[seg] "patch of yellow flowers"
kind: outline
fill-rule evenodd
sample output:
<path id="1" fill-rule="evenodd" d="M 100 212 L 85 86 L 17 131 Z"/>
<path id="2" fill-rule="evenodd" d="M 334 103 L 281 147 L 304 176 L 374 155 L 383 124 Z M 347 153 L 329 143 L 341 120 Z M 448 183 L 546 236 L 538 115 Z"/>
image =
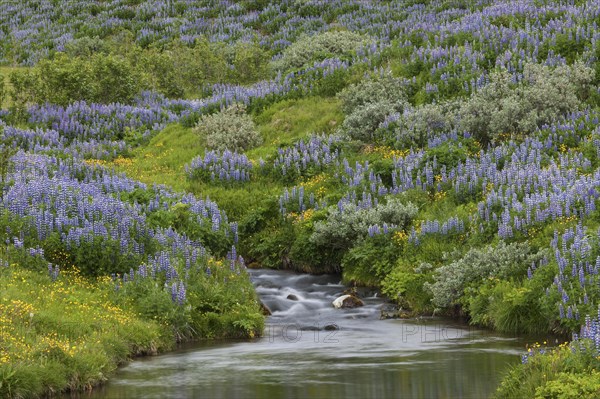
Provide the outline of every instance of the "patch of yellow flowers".
<path id="1" fill-rule="evenodd" d="M 383 146 L 368 146 L 364 148 L 364 153 L 369 154 L 376 154 L 380 155 L 383 159 L 396 159 L 405 157 L 409 152 L 409 150 L 398 150 L 391 147 Z"/>
<path id="2" fill-rule="evenodd" d="M 78 270 L 62 271 L 59 279 L 53 282 L 48 278 L 41 278 L 40 273 L 22 269 L 14 264 L 0 271 L 3 286 L 0 295 L 0 364 L 16 364 L 24 362 L 41 361 L 57 351 L 73 358 L 80 350 L 91 350 L 90 346 L 98 344 L 102 330 L 110 330 L 120 326 L 128 326 L 134 319 L 134 315 L 114 304 L 108 297 L 113 283 L 110 277 L 93 281 L 82 277 Z"/>
<path id="3" fill-rule="evenodd" d="M 113 162 L 114 164 L 120 167 L 128 167 L 133 165 L 133 160 L 130 158 L 118 157 L 113 160 Z"/>
<path id="4" fill-rule="evenodd" d="M 397 230 L 399 231 L 395 231 L 392 236 L 392 240 L 397 244 L 400 245 L 407 241 L 408 237 L 407 233 L 406 232 L 402 230 Z"/>
<path id="5" fill-rule="evenodd" d="M 290 212 L 286 216 L 294 223 L 298 223 L 302 221 L 307 221 L 311 219 L 314 215 L 314 209 L 308 209 L 302 213 Z"/>
<path id="6" fill-rule="evenodd" d="M 302 185 L 306 188 L 313 188 L 320 185 L 325 182 L 326 178 L 325 174 L 321 173 L 319 174 L 314 176 L 302 183 Z"/>

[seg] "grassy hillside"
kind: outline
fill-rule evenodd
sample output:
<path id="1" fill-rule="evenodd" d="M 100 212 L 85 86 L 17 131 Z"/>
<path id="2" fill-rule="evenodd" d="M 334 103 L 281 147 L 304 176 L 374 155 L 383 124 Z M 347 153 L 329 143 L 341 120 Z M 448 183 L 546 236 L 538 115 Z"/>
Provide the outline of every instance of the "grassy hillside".
<path id="1" fill-rule="evenodd" d="M 11 321 L 11 332 L 0 341 L 0 396 L 16 397 L 90 386 L 129 356 L 184 340 L 228 336 L 257 336 L 264 322 L 245 265 L 339 274 L 348 283 L 377 287 L 406 315 L 442 315 L 460 317 L 472 324 L 509 333 L 553 333 L 573 338 L 567 349 L 533 348 L 499 391 L 503 397 L 595 397 L 599 354 L 600 182 L 600 59 L 598 5 L 593 1 L 452 2 L 438 1 L 334 1 L 156 2 L 92 2 L 81 0 L 58 7 L 10 1 L 0 3 L 0 62 L 2 75 L 16 71 L 11 92 L 0 113 L 0 233 L 3 286 L 0 318 Z M 48 339 L 63 328 L 56 307 L 76 301 L 76 316 L 87 306 L 106 306 L 101 325 L 81 321 L 85 334 Z M 92 342 L 105 326 L 115 326 L 119 354 L 105 353 L 106 345 Z M 24 377 L 48 360 L 59 371 L 55 380 L 47 375 L 28 386 Z M 117 315 L 121 311 L 149 335 L 124 338 Z M 105 354 L 93 359 L 78 350 L 81 340 Z M 37 289 L 54 293 L 56 302 L 40 303 Z M 65 303 L 59 295 L 72 293 Z"/>

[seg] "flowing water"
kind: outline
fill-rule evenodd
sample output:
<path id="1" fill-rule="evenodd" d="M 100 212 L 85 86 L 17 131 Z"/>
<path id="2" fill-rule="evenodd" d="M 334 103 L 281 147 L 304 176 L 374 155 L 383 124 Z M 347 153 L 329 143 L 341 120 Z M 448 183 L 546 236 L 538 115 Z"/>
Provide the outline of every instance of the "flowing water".
<path id="1" fill-rule="evenodd" d="M 247 341 L 224 341 L 198 344 L 159 356 L 135 360 L 124 367 L 104 386 L 90 394 L 81 395 L 88 398 L 243 398 L 393 398 L 486 398 L 494 391 L 508 365 L 518 363 L 520 354 L 531 339 L 505 336 L 473 328 L 444 319 L 428 318 L 405 320 L 380 320 L 380 310 L 385 302 L 374 293 L 364 293 L 365 306 L 353 309 L 334 309 L 331 302 L 347 288 L 339 283 L 339 277 L 302 275 L 283 271 L 249 270 L 262 301 L 274 312 L 268 319 L 264 338 Z"/>

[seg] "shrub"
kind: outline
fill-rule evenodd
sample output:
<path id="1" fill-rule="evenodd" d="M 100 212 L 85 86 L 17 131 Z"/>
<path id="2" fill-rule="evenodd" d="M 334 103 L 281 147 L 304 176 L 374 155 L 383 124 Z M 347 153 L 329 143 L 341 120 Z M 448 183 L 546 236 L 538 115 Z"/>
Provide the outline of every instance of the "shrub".
<path id="1" fill-rule="evenodd" d="M 378 102 L 374 103 L 369 103 L 356 109 L 354 112 L 347 116 L 342 125 L 345 133 L 351 138 L 365 142 L 369 142 L 373 141 L 374 135 L 375 132 L 388 115 L 394 113 L 397 109 L 396 104 L 388 102 Z"/>
<path id="2" fill-rule="evenodd" d="M 382 293 L 386 295 L 398 303 L 401 307 L 406 308 L 418 313 L 429 310 L 431 299 L 430 294 L 422 289 L 429 276 L 424 273 L 417 273 L 407 268 L 401 258 L 393 269 L 381 282 Z"/>
<path id="3" fill-rule="evenodd" d="M 59 53 L 56 58 L 43 60 L 36 67 L 29 71 L 17 71 L 12 73 L 10 79 L 13 89 L 11 93 L 12 100 L 15 107 L 22 107 L 26 104 L 34 102 L 39 103 L 47 102 L 64 106 L 76 101 L 84 101 L 100 103 L 110 103 L 114 102 L 131 103 L 134 97 L 141 89 L 139 76 L 128 60 L 117 56 L 96 54 L 88 58 L 69 58 L 63 53 Z"/>
<path id="4" fill-rule="evenodd" d="M 5 79 L 4 75 L 0 73 L 0 109 L 2 109 L 2 107 L 6 99 L 8 93 L 7 92 L 7 87 L 5 83 Z"/>
<path id="5" fill-rule="evenodd" d="M 181 70 L 177 70 L 174 61 L 175 58 L 172 53 L 147 50 L 140 57 L 139 62 L 144 72 L 150 88 L 163 94 L 168 97 L 172 98 L 183 97 L 185 84 L 184 86 L 182 79 L 186 74 Z"/>
<path id="6" fill-rule="evenodd" d="M 229 70 L 230 80 L 239 84 L 248 84 L 256 82 L 262 79 L 266 79 L 269 73 L 268 64 L 270 58 L 267 52 L 256 44 L 250 43 L 244 43 L 240 42 L 233 47 L 230 62 L 233 68 Z"/>
<path id="7" fill-rule="evenodd" d="M 221 151 L 228 150 L 241 152 L 259 145 L 263 140 L 260 136 L 251 117 L 246 112 L 245 106 L 241 104 L 234 104 L 218 113 L 210 115 L 202 115 L 193 131 L 206 140 L 206 145 L 208 149 Z"/>
<path id="8" fill-rule="evenodd" d="M 341 92 L 338 96 L 342 103 L 342 111 L 347 115 L 353 113 L 356 109 L 371 103 L 388 102 L 393 104 L 398 103 L 405 106 L 406 100 L 406 96 L 403 83 L 400 79 L 395 78 L 390 74 L 385 74 L 382 76 L 365 79 L 358 83 L 349 86 Z"/>
<path id="9" fill-rule="evenodd" d="M 544 252 L 532 253 L 528 243 L 519 243 L 505 244 L 502 240 L 497 247 L 488 246 L 483 248 L 469 250 L 463 257 L 437 269 L 434 278 L 434 283 L 425 285 L 426 289 L 430 290 L 433 295 L 433 302 L 435 306 L 442 308 L 456 304 L 466 288 L 479 283 L 489 278 L 508 278 L 512 276 L 524 276 L 528 266 L 544 257 Z"/>
<path id="10" fill-rule="evenodd" d="M 398 254 L 398 249 L 393 242 L 388 236 L 382 234 L 370 237 L 358 243 L 345 254 L 342 260 L 343 276 L 345 281 L 354 281 L 361 285 L 378 286 L 381 279 L 390 274 Z"/>
<path id="11" fill-rule="evenodd" d="M 30 70 L 25 70 L 14 71 L 9 74 L 9 86 L 8 95 L 10 98 L 12 103 L 10 107 L 11 113 L 16 120 L 23 120 L 28 117 L 27 106 L 36 100 L 36 87 L 37 79 L 34 73 Z"/>
<path id="12" fill-rule="evenodd" d="M 272 67 L 276 70 L 285 71 L 285 70 L 301 68 L 307 66 L 313 62 L 336 57 L 349 57 L 359 48 L 367 43 L 366 39 L 362 36 L 356 33 L 348 31 L 328 31 L 312 36 L 302 36 L 296 41 L 284 50 L 281 57 L 272 63 Z"/>
<path id="13" fill-rule="evenodd" d="M 72 57 L 88 57 L 94 54 L 99 53 L 105 53 L 109 50 L 106 42 L 97 36 L 93 37 L 89 37 L 85 36 L 74 40 L 65 44 L 65 53 Z"/>
<path id="14" fill-rule="evenodd" d="M 137 95 L 141 89 L 138 82 L 139 76 L 129 62 L 123 58 L 113 56 L 97 55 L 92 57 L 90 61 L 92 65 L 92 75 L 96 83 L 96 89 L 94 95 L 90 100 L 94 102 L 105 103 L 117 102 L 122 103 L 131 103 L 135 95 Z"/>
<path id="15" fill-rule="evenodd" d="M 395 130 L 396 141 L 399 146 L 408 148 L 414 145 L 421 147 L 425 146 L 429 138 L 438 134 L 451 131 L 453 126 L 454 119 L 452 111 L 456 104 L 449 102 L 441 104 L 427 104 L 417 107 L 408 109 L 401 117 Z"/>
<path id="16" fill-rule="evenodd" d="M 598 398 L 600 394 L 600 374 L 597 370 L 600 365 L 600 360 L 593 342 L 589 340 L 580 340 L 569 343 L 565 343 L 555 348 L 547 348 L 534 345 L 526 355 L 522 355 L 522 363 L 510 369 L 495 393 L 493 397 L 498 399 L 511 398 L 557 399 L 578 398 L 585 399 Z"/>
<path id="17" fill-rule="evenodd" d="M 543 288 L 538 288 L 536 284 L 530 284 L 530 280 L 526 280 L 522 285 L 518 282 L 494 279 L 489 279 L 477 288 L 471 288 L 463 300 L 471 318 L 470 323 L 480 325 L 507 333 L 525 333 L 530 334 L 543 333 L 549 330 L 555 313 L 555 306 L 547 301 Z M 548 285 L 551 281 L 543 281 Z"/>
<path id="18" fill-rule="evenodd" d="M 359 83 L 351 85 L 342 91 L 338 96 L 342 102 L 342 109 L 347 116 L 342 127 L 345 132 L 350 138 L 367 142 L 372 140 L 374 133 L 387 116 L 396 113 L 402 113 L 408 106 L 402 81 L 387 74 L 377 78 L 366 79 Z"/>
<path id="19" fill-rule="evenodd" d="M 579 62 L 570 66 L 564 65 L 554 68 L 537 64 L 525 64 L 522 82 L 515 84 L 510 73 L 504 70 L 491 74 L 490 83 L 474 94 L 468 101 L 464 102 L 459 112 L 461 127 L 485 143 L 496 140 L 503 133 L 514 134 L 518 133 L 529 134 L 542 125 L 550 122 L 555 118 L 581 108 L 594 76 L 594 70 Z"/>
<path id="20" fill-rule="evenodd" d="M 600 396 L 600 371 L 592 370 L 590 374 L 584 373 L 579 374 L 575 373 L 560 373 L 555 380 L 548 381 L 537 389 L 535 399 L 565 399 L 577 397 L 578 398 L 596 398 Z"/>
<path id="21" fill-rule="evenodd" d="M 311 237 L 311 241 L 321 246 L 330 247 L 343 250 L 350 248 L 355 240 L 368 234 L 369 227 L 375 225 L 380 225 L 384 223 L 396 226 L 401 229 L 408 225 L 417 214 L 418 208 L 410 202 L 405 204 L 398 199 L 391 199 L 385 204 L 380 204 L 372 208 L 366 209 L 361 208 L 353 204 L 347 204 L 342 211 L 337 207 L 330 207 L 326 220 L 314 223 L 314 230 Z"/>

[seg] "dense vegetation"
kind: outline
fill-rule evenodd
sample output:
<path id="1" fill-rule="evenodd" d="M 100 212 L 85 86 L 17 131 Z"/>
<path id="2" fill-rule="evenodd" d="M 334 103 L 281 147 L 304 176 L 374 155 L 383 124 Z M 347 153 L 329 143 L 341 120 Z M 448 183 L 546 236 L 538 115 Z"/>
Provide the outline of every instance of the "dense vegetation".
<path id="1" fill-rule="evenodd" d="M 600 110 L 600 4 L 596 1 L 350 1 L 156 1 L 57 2 L 33 1 L 0 3 L 0 86 L 2 145 L 0 149 L 2 250 L 0 319 L 9 324 L 0 337 L 0 393 L 5 396 L 34 396 L 44 391 L 84 388 L 105 378 L 106 373 L 129 356 L 171 347 L 176 340 L 222 336 L 254 336 L 262 331 L 262 317 L 244 265 L 340 273 L 346 281 L 379 287 L 392 300 L 411 313 L 465 316 L 471 323 L 509 333 L 579 334 L 559 349 L 533 348 L 499 388 L 498 397 L 598 397 L 600 225 Z M 72 305 L 75 330 L 64 326 L 63 307 Z M 89 307 L 97 311 L 97 321 L 88 317 Z"/>

